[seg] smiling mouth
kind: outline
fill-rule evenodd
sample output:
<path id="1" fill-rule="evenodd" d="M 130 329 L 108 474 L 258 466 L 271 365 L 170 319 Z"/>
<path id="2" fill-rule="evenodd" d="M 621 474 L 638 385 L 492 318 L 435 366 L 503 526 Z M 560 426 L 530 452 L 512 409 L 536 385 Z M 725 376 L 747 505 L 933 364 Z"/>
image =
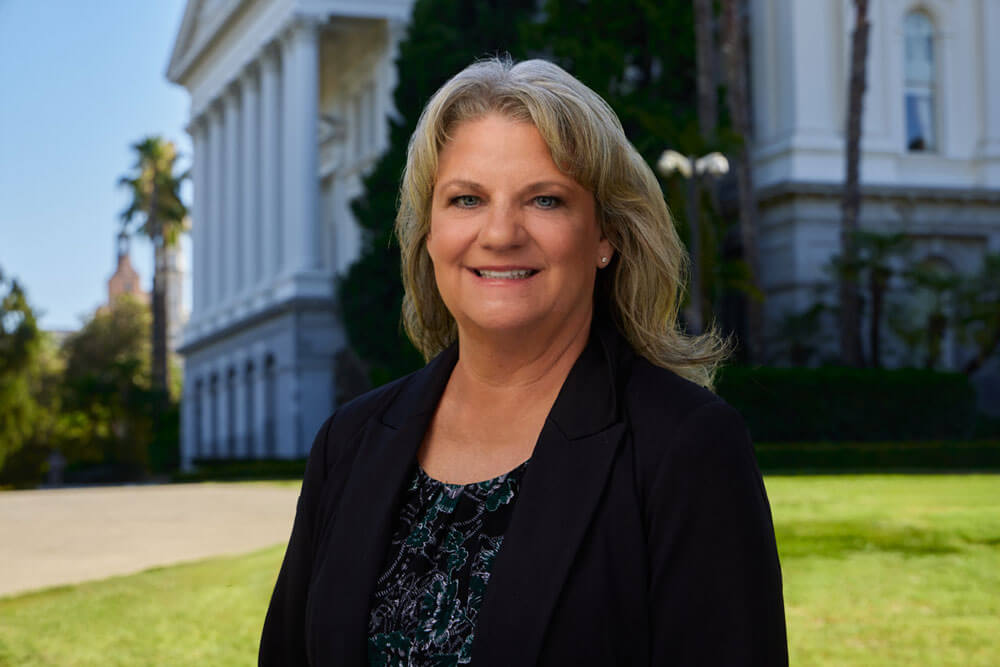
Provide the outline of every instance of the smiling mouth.
<path id="1" fill-rule="evenodd" d="M 518 280 L 526 279 L 539 272 L 534 269 L 495 270 L 479 269 L 473 269 L 478 276 L 489 279 Z"/>

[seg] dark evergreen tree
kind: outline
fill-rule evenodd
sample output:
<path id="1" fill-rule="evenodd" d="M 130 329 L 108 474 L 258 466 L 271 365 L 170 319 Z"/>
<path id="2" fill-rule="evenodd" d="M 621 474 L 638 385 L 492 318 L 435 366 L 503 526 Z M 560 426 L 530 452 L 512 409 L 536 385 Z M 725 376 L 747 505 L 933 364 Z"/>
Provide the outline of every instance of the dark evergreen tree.
<path id="1" fill-rule="evenodd" d="M 652 166 L 666 147 L 685 152 L 702 150 L 696 120 L 697 96 L 692 0 L 546 0 L 538 21 L 523 25 L 522 33 L 526 48 L 531 54 L 552 59 L 603 97 L 617 113 L 630 140 Z"/>
<path id="2" fill-rule="evenodd" d="M 352 347 L 368 366 L 373 383 L 380 384 L 419 367 L 423 360 L 406 338 L 400 322 L 400 310 L 403 293 L 400 275 L 399 249 L 393 234 L 399 184 L 405 162 L 407 144 L 423 107 L 434 92 L 449 78 L 478 58 L 508 53 L 516 58 L 523 55 L 518 42 L 518 24 L 534 15 L 536 0 L 417 0 L 406 36 L 400 45 L 397 63 L 398 84 L 393 97 L 398 116 L 390 122 L 389 148 L 364 181 L 364 194 L 352 203 L 352 209 L 363 232 L 361 255 L 342 280 L 339 289 L 341 311 Z"/>

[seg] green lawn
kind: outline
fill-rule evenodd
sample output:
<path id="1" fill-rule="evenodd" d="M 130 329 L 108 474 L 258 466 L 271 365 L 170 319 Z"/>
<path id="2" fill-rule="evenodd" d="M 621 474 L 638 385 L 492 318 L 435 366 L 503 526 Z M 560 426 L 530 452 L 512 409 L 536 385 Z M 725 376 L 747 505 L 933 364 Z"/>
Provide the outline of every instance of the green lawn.
<path id="1" fill-rule="evenodd" d="M 1000 665 L 1000 475 L 767 477 L 782 558 L 792 665 L 860 665 L 954 666 Z M 0 600 L 0 665 L 252 665 L 260 626 L 282 552 L 281 546 L 248 555 L 154 570 L 130 576 Z"/>

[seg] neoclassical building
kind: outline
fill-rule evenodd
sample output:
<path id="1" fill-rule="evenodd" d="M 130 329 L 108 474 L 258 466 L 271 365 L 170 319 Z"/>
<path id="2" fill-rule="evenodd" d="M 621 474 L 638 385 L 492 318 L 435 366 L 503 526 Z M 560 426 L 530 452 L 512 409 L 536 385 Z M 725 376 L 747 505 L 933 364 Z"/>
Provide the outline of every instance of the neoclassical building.
<path id="1" fill-rule="evenodd" d="M 993 0 L 871 0 L 868 86 L 864 101 L 861 171 L 863 197 L 859 227 L 883 231 L 904 231 L 914 240 L 914 261 L 924 261 L 945 271 L 970 272 L 978 270 L 985 252 L 1000 252 L 1000 41 L 1000 3 Z M 766 327 L 773 334 L 785 315 L 806 309 L 815 298 L 813 288 L 830 278 L 823 268 L 840 247 L 840 196 L 844 175 L 844 148 L 853 5 L 849 0 L 750 0 L 751 86 L 753 99 L 755 176 L 760 208 L 760 251 Z M 965 358 L 959 342 L 950 335 L 945 341 L 942 360 L 947 367 L 958 368 Z M 894 349 L 888 349 L 887 361 L 892 365 Z"/>
<path id="2" fill-rule="evenodd" d="M 315 430 L 335 407 L 335 355 L 345 336 L 336 316 L 335 279 L 357 255 L 361 236 L 347 205 L 360 191 L 360 175 L 384 148 L 395 78 L 393 59 L 410 11 L 410 0 L 189 0 L 169 62 L 166 77 L 189 90 L 191 101 L 189 132 L 193 141 L 192 309 L 180 348 L 185 360 L 181 454 L 185 468 L 194 460 L 218 458 L 291 458 L 305 456 Z"/>
<path id="3" fill-rule="evenodd" d="M 335 303 L 335 281 L 357 255 L 360 237 L 347 203 L 360 192 L 360 176 L 384 148 L 395 78 L 394 59 L 413 0 L 189 0 L 168 66 L 167 78 L 190 91 L 190 132 L 194 143 L 193 307 L 180 350 L 186 359 L 182 418 L 182 458 L 185 466 L 198 459 L 304 457 L 314 431 L 335 406 L 336 352 L 345 342 Z M 862 227 L 889 230 L 905 227 L 923 258 L 950 271 L 974 271 L 987 251 L 1000 252 L 1000 41 L 1000 2 L 993 0 L 871 0 L 871 38 L 862 150 Z M 813 287 L 828 279 L 822 268 L 839 248 L 839 206 L 853 3 L 849 0 L 749 0 L 755 173 L 761 212 L 760 242 L 767 331 L 773 335 L 784 316 L 811 304 Z M 949 340 L 944 361 L 958 365 L 961 349 Z"/>

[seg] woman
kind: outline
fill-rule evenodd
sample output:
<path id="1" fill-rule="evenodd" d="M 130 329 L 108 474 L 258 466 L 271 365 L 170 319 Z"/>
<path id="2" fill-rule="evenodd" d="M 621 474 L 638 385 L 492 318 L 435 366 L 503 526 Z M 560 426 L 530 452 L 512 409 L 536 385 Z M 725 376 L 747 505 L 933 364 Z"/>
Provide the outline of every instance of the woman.
<path id="1" fill-rule="evenodd" d="M 737 413 L 709 390 L 714 366 L 723 356 L 723 346 L 714 334 L 688 338 L 675 324 L 685 257 L 654 175 L 626 139 L 615 114 L 598 96 L 555 65 L 537 59 L 519 64 L 494 60 L 472 65 L 445 84 L 425 108 L 410 144 L 397 221 L 405 283 L 404 322 L 411 339 L 430 361 L 425 368 L 343 406 L 323 425 L 312 448 L 290 542 L 264 624 L 259 663 L 267 665 L 451 664 L 498 665 L 787 665 L 780 573 L 768 504 L 745 427 Z"/>

